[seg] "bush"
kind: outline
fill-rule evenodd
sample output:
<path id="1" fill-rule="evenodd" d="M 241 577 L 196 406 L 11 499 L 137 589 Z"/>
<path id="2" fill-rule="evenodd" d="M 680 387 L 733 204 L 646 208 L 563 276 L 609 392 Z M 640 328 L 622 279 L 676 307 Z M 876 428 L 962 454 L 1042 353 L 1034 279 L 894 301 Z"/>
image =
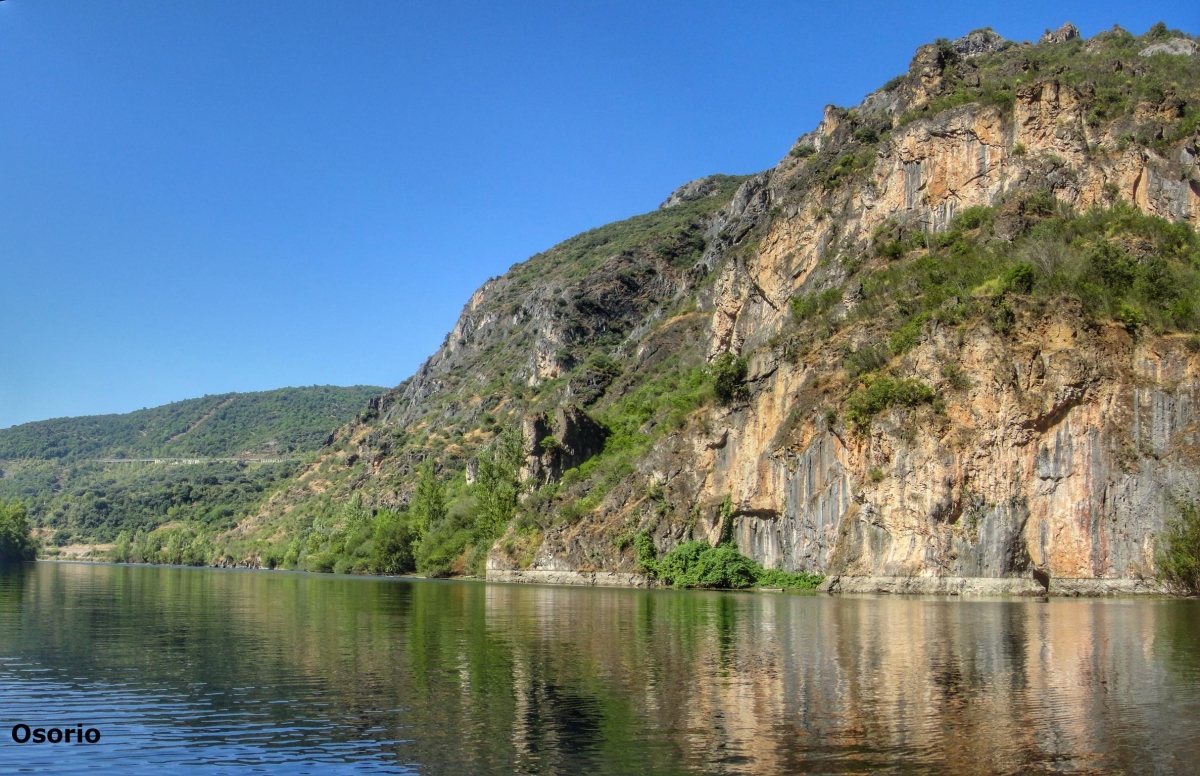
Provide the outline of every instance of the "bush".
<path id="1" fill-rule="evenodd" d="M 407 514 L 384 509 L 379 511 L 375 518 L 371 559 L 371 570 L 381 574 L 401 574 L 415 570 L 416 564 L 412 545 L 421 538 L 413 529 Z"/>
<path id="2" fill-rule="evenodd" d="M 25 505 L 17 500 L 12 502 L 0 502 L 0 562 L 32 561 L 36 559 L 38 546 L 36 540 L 31 536 Z"/>
<path id="3" fill-rule="evenodd" d="M 1179 508 L 1179 516 L 1169 524 L 1166 531 L 1160 540 L 1160 547 L 1157 559 L 1160 579 L 1176 590 L 1190 594 L 1200 593 L 1200 509 L 1194 504 L 1182 504 Z"/>
<path id="4" fill-rule="evenodd" d="M 1008 269 L 1003 278 L 1003 285 L 1006 290 L 1024 294 L 1032 293 L 1035 277 L 1035 272 L 1033 266 L 1026 262 L 1021 262 Z"/>
<path id="5" fill-rule="evenodd" d="M 682 544 L 674 548 L 657 563 L 656 570 L 658 578 L 676 587 L 695 588 L 717 588 L 736 589 L 750 587 L 756 584 L 758 576 L 757 563 L 739 553 L 735 547 L 728 544 L 712 547 L 704 542 L 695 541 Z"/>
<path id="6" fill-rule="evenodd" d="M 1146 316 L 1137 308 L 1126 303 L 1121 303 L 1117 316 L 1129 334 L 1136 339 L 1138 336 L 1142 327 L 1146 325 Z"/>
<path id="7" fill-rule="evenodd" d="M 843 364 L 848 376 L 853 379 L 865 374 L 876 371 L 886 366 L 888 359 L 888 349 L 881 344 L 875 344 L 865 345 L 847 355 L 844 359 Z"/>
<path id="8" fill-rule="evenodd" d="M 745 391 L 744 383 L 748 373 L 748 367 L 747 360 L 743 357 L 736 357 L 731 353 L 720 354 L 711 364 L 711 370 L 715 397 L 723 404 L 727 404 L 744 397 Z"/>
<path id="9" fill-rule="evenodd" d="M 820 585 L 823 580 L 823 575 L 802 572 L 794 573 L 784 571 L 780 569 L 760 569 L 758 576 L 757 585 L 761 587 L 792 589 L 814 589 Z"/>
<path id="10" fill-rule="evenodd" d="M 819 314 L 824 314 L 842 301 L 842 290 L 837 288 L 831 288 L 818 293 L 795 295 L 789 301 L 789 308 L 794 319 L 798 321 L 805 321 Z"/>
<path id="11" fill-rule="evenodd" d="M 886 377 L 880 377 L 867 383 L 864 388 L 854 391 L 846 401 L 846 417 L 861 430 L 869 428 L 872 418 L 894 404 L 912 407 L 925 403 L 932 403 L 935 393 L 927 384 L 915 379 L 894 380 Z"/>
<path id="12" fill-rule="evenodd" d="M 735 544 L 729 542 L 713 547 L 702 541 L 687 542 L 676 546 L 659 561 L 652 538 L 647 532 L 641 532 L 633 537 L 639 571 L 679 588 L 741 589 L 753 586 L 798 589 L 811 589 L 819 585 L 824 578 L 820 575 L 787 572 L 779 569 L 764 569 L 757 562 L 739 553 Z M 729 510 L 723 504 L 723 512 Z"/>
<path id="13" fill-rule="evenodd" d="M 925 323 L 931 315 L 927 312 L 922 312 L 905 321 L 889 338 L 888 345 L 890 352 L 895 355 L 901 355 L 918 344 Z"/>

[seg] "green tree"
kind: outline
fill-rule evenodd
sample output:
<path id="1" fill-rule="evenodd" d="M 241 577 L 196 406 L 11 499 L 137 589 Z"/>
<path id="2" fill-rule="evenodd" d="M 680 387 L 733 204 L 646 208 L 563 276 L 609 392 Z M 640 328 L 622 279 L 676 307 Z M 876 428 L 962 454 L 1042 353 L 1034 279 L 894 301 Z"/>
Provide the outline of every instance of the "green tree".
<path id="1" fill-rule="evenodd" d="M 744 357 L 736 357 L 731 353 L 721 353 L 712 363 L 711 370 L 714 382 L 714 392 L 718 400 L 723 404 L 728 404 L 737 399 L 743 398 L 746 392 L 745 387 L 745 381 L 748 374 L 748 363 Z"/>
<path id="2" fill-rule="evenodd" d="M 395 574 L 410 572 L 415 569 L 414 542 L 420 539 L 414 531 L 408 514 L 381 509 L 375 517 L 371 562 L 372 568 L 376 573 Z"/>
<path id="3" fill-rule="evenodd" d="M 477 529 L 482 539 L 486 541 L 498 536 L 505 528 L 516 512 L 522 488 L 520 473 L 524 458 L 524 437 L 518 430 L 508 430 L 500 435 L 479 457 L 479 466 L 475 488 L 478 517 Z"/>
<path id="4" fill-rule="evenodd" d="M 444 486 L 435 474 L 432 459 L 427 459 L 421 467 L 411 506 L 411 523 L 418 536 L 422 537 L 435 527 L 444 521 L 447 515 L 447 508 Z"/>
<path id="5" fill-rule="evenodd" d="M 1194 504 L 1187 503 L 1180 505 L 1178 517 L 1168 525 L 1162 539 L 1157 560 L 1160 578 L 1172 587 L 1182 592 L 1193 594 L 1200 593 L 1200 507 Z"/>
<path id="6" fill-rule="evenodd" d="M 31 536 L 25 505 L 17 500 L 12 502 L 0 502 L 0 562 L 30 561 L 35 559 L 37 554 L 37 541 Z"/>
<path id="7" fill-rule="evenodd" d="M 126 531 L 122 531 L 118 536 L 111 553 L 111 559 L 117 563 L 126 563 L 130 562 L 131 550 L 130 534 Z"/>

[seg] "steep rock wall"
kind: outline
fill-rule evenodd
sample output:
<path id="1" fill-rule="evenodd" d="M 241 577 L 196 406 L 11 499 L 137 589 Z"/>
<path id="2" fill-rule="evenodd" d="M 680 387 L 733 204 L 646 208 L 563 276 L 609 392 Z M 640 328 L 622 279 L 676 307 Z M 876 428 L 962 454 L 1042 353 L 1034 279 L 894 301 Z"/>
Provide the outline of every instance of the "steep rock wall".
<path id="1" fill-rule="evenodd" d="M 721 530 L 715 505 L 731 493 L 738 548 L 768 567 L 858 576 L 1025 577 L 1035 565 L 1063 578 L 1140 578 L 1154 574 L 1154 541 L 1178 498 L 1195 496 L 1200 477 L 1200 442 L 1196 415 L 1200 362 L 1179 337 L 1150 337 L 1134 342 L 1120 326 L 1094 327 L 1076 309 L 1025 310 L 1015 337 L 1000 338 L 984 325 L 963 335 L 931 324 L 907 359 L 909 374 L 946 388 L 937 366 L 949 354 L 973 380 L 968 390 L 946 389 L 945 411 L 893 409 L 877 420 L 864 438 L 837 434 L 812 416 L 794 417 L 807 392 L 830 379 L 828 363 L 792 364 L 761 349 L 786 323 L 789 297 L 804 288 L 838 242 L 864 241 L 892 221 L 937 234 L 967 207 L 994 204 L 1012 191 L 1048 188 L 1060 202 L 1080 210 L 1124 198 L 1146 213 L 1200 226 L 1195 140 L 1181 144 L 1169 159 L 1141 147 L 1115 152 L 1127 124 L 1095 128 L 1085 122 L 1080 94 L 1053 79 L 1021 88 L 1010 111 L 972 104 L 906 125 L 875 160 L 868 184 L 788 202 L 787 183 L 800 163 L 789 157 L 769 173 L 748 181 L 711 231 L 736 236 L 747 218 L 782 209 L 753 251 L 714 261 L 719 277 L 701 297 L 711 314 L 707 352 L 751 352 L 751 401 L 737 410 L 714 409 L 701 422 L 663 440 L 639 466 L 641 476 L 663 487 L 669 500 L 696 505 L 689 518 L 654 519 L 636 493 L 619 489 L 582 525 L 552 528 L 532 565 L 534 569 L 633 570 L 631 554 L 613 554 L 612 537 L 624 526 L 650 527 L 661 550 L 691 535 L 714 542 Z M 804 139 L 816 146 L 836 141 L 839 114 L 831 108 L 816 133 Z M 839 212 L 842 231 L 836 234 L 830 214 Z"/>

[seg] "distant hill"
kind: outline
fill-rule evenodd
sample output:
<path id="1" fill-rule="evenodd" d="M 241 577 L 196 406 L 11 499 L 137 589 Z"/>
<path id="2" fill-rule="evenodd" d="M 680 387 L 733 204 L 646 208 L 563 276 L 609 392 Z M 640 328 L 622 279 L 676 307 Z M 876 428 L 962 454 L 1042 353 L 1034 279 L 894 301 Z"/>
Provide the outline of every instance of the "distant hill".
<path id="1" fill-rule="evenodd" d="M 52 543 L 112 541 L 123 531 L 131 535 L 169 523 L 183 523 L 208 532 L 227 529 L 256 508 L 296 472 L 295 461 L 261 462 L 262 458 L 300 458 L 320 448 L 334 430 L 353 420 L 384 389 L 371 386 L 315 386 L 250 393 L 230 393 L 182 401 L 131 413 L 46 420 L 0 430 L 0 501 L 15 498 L 25 502 L 37 527 L 55 531 Z M 103 459 L 200 458 L 206 462 L 190 465 L 105 463 Z"/>
<path id="2" fill-rule="evenodd" d="M 26 459 L 72 461 L 101 458 L 286 456 L 316 450 L 334 429 L 351 420 L 371 399 L 385 389 L 372 386 L 313 386 L 248 393 L 229 393 L 182 401 L 129 413 L 54 419 L 29 423 L 0 430 L 0 459 L 17 460 Z"/>

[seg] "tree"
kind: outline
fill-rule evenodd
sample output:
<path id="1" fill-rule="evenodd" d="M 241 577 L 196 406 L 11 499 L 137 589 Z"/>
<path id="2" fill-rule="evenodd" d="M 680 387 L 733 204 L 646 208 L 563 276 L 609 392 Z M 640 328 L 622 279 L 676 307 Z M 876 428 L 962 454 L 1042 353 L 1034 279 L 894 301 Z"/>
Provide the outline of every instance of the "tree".
<path id="1" fill-rule="evenodd" d="M 376 515 L 373 537 L 372 568 L 376 573 L 395 574 L 410 572 L 415 569 L 415 559 L 413 551 L 413 543 L 421 537 L 416 536 L 407 514 L 381 509 Z"/>
<path id="2" fill-rule="evenodd" d="M 479 466 L 475 488 L 478 513 L 478 529 L 482 539 L 488 540 L 499 535 L 515 515 L 521 492 L 520 471 L 525 458 L 524 439 L 520 431 L 510 430 L 501 434 L 479 457 Z"/>
<path id="3" fill-rule="evenodd" d="M 712 363 L 711 370 L 714 382 L 714 392 L 719 402 L 723 404 L 730 404 L 735 400 L 743 398 L 746 392 L 745 383 L 748 372 L 747 359 L 736 357 L 731 353 L 721 353 Z"/>
<path id="4" fill-rule="evenodd" d="M 32 561 L 36 559 L 37 541 L 31 537 L 25 505 L 17 500 L 12 502 L 0 502 L 0 562 Z"/>
<path id="5" fill-rule="evenodd" d="M 421 467 L 419 477 L 414 494 L 410 511 L 412 516 L 411 524 L 419 539 L 447 518 L 447 508 L 444 487 L 435 474 L 432 460 L 428 458 Z"/>
<path id="6" fill-rule="evenodd" d="M 1200 593 L 1200 507 L 1189 503 L 1182 503 L 1179 508 L 1179 516 L 1167 525 L 1167 530 L 1162 538 L 1157 560 L 1160 578 L 1173 588 L 1181 592 L 1192 594 Z"/>

